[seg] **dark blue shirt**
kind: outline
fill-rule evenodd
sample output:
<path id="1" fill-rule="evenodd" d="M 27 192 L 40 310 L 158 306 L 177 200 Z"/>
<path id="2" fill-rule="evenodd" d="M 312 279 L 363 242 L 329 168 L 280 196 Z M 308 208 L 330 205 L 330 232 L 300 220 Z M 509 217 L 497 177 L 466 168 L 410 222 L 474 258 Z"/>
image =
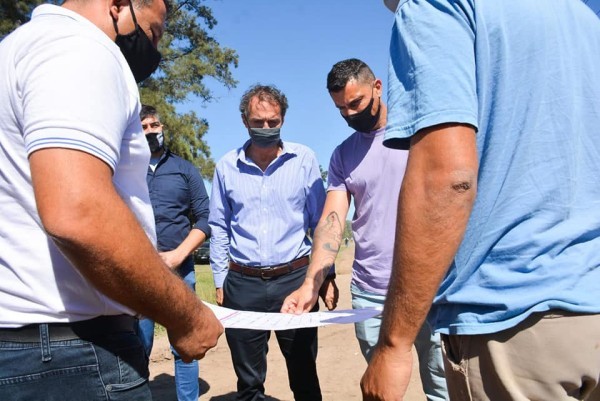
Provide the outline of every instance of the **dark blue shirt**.
<path id="1" fill-rule="evenodd" d="M 169 251 L 178 247 L 188 235 L 192 228 L 201 229 L 207 237 L 211 234 L 208 222 L 209 208 L 209 199 L 201 176 L 198 170 L 193 164 L 166 150 L 160 159 L 153 172 L 149 165 L 147 175 L 147 182 L 155 219 L 158 249 L 160 251 Z"/>

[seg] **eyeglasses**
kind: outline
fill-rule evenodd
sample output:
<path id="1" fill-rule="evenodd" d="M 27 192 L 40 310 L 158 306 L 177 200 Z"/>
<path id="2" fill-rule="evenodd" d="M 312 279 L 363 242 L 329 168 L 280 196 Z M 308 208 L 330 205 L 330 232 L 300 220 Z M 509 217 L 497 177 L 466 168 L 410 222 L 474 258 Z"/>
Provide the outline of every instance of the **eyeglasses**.
<path id="1" fill-rule="evenodd" d="M 153 123 L 146 124 L 142 124 L 143 131 L 149 128 L 158 128 L 162 125 L 161 124 L 160 122 L 151 122 Z"/>

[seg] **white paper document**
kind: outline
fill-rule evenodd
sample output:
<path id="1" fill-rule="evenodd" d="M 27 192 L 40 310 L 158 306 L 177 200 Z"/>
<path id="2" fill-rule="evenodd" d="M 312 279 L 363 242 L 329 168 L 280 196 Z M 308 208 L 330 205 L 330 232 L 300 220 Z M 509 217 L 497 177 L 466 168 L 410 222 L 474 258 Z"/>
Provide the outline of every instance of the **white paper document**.
<path id="1" fill-rule="evenodd" d="M 259 312 L 239 311 L 222 307 L 204 302 L 215 314 L 225 328 L 237 328 L 263 330 L 283 330 L 322 326 L 333 324 L 353 323 L 365 320 L 380 315 L 383 310 L 373 308 L 318 312 L 306 313 L 298 315 L 292 314 Z"/>

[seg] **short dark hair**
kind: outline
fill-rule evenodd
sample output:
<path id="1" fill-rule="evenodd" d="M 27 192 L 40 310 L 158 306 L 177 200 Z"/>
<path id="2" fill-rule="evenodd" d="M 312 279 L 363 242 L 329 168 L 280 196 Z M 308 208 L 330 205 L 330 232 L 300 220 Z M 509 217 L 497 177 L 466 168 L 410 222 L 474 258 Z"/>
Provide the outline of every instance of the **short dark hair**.
<path id="1" fill-rule="evenodd" d="M 152 4 L 154 0 L 130 0 L 136 3 L 136 4 L 138 8 L 148 6 Z M 167 13 L 168 15 L 172 9 L 172 5 L 170 0 L 162 0 L 165 5 Z"/>
<path id="2" fill-rule="evenodd" d="M 156 119 L 160 121 L 160 118 L 158 113 L 155 107 L 150 105 L 145 105 L 145 104 L 141 106 L 140 117 L 140 121 L 142 121 L 147 118 L 150 117 L 156 117 Z"/>
<path id="3" fill-rule="evenodd" d="M 249 104 L 252 97 L 257 96 L 259 100 L 271 102 L 275 103 L 279 105 L 282 117 L 284 117 L 288 107 L 288 102 L 286 97 L 275 85 L 267 85 L 255 84 L 248 89 L 243 95 L 240 102 L 239 110 L 244 116 L 248 115 Z"/>
<path id="4" fill-rule="evenodd" d="M 349 81 L 354 79 L 360 82 L 368 82 L 375 79 L 375 75 L 367 64 L 360 60 L 355 58 L 343 60 L 335 63 L 327 76 L 327 88 L 329 92 L 337 92 L 345 88 L 346 85 Z"/>

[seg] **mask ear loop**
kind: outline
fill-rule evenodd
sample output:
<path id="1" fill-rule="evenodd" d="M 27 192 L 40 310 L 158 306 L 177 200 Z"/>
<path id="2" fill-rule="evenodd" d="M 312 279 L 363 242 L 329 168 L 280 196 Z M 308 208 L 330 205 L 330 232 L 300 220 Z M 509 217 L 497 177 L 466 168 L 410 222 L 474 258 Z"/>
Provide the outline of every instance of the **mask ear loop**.
<path id="1" fill-rule="evenodd" d="M 132 17 L 136 30 L 138 26 L 139 28 L 134 10 L 133 4 L 133 0 L 130 0 L 130 8 L 132 16 Z"/>
<path id="2" fill-rule="evenodd" d="M 132 19 L 134 23 L 134 29 L 137 29 L 139 26 L 137 22 L 137 19 L 134 11 L 133 4 L 133 0 L 130 0 L 130 4 L 129 5 L 132 17 Z M 116 34 L 119 35 L 118 26 L 116 21 L 113 17 L 113 24 Z"/>

